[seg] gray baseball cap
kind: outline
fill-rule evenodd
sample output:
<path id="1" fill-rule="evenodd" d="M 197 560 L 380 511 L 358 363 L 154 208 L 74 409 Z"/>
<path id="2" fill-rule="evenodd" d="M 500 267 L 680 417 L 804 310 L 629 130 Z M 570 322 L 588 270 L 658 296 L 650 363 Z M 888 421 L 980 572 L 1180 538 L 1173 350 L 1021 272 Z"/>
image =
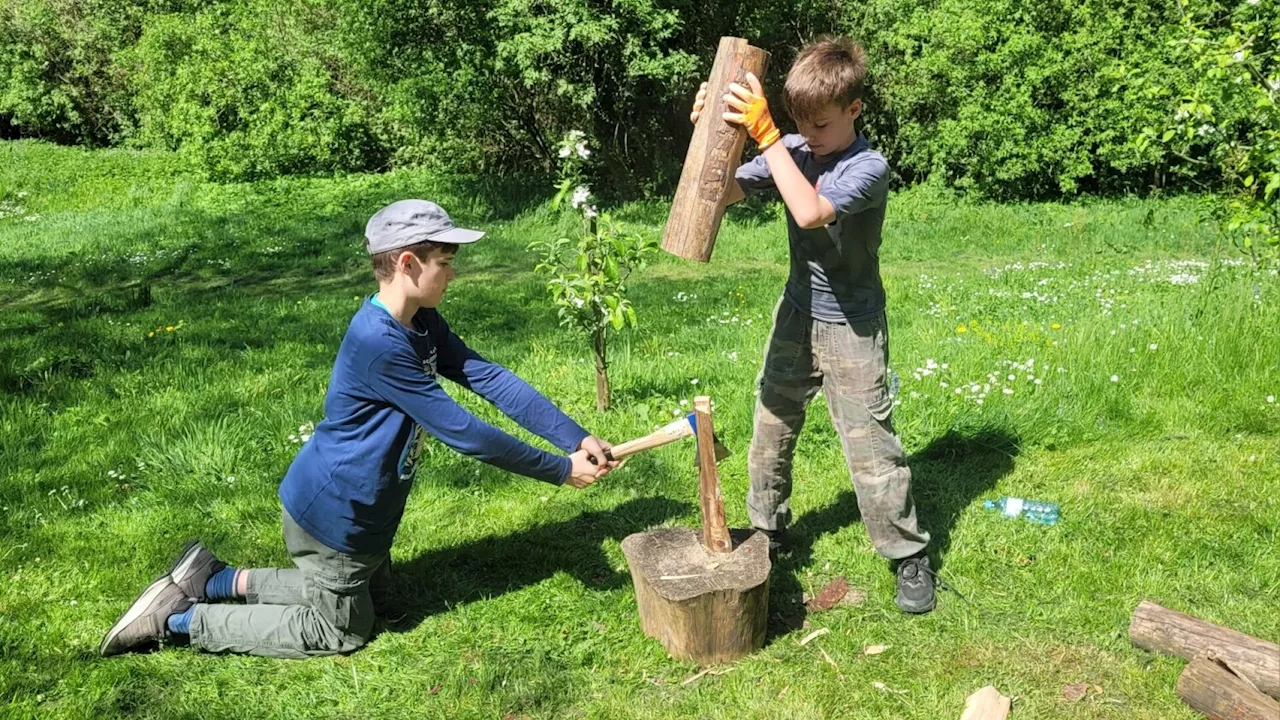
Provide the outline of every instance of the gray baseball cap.
<path id="1" fill-rule="evenodd" d="M 371 255 L 408 246 L 427 241 L 451 244 L 471 244 L 484 236 L 484 232 L 456 227 L 446 212 L 435 203 L 423 200 L 408 199 L 392 203 L 382 208 L 369 219 L 365 232 L 367 250 Z"/>

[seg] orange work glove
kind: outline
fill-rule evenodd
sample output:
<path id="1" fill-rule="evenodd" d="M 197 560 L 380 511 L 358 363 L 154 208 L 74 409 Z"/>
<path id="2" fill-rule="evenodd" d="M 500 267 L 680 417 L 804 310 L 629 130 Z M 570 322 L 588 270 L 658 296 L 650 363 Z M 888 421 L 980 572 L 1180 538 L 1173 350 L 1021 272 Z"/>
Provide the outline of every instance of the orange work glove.
<path id="1" fill-rule="evenodd" d="M 724 100 L 727 106 L 737 112 L 727 112 L 722 115 L 725 120 L 745 127 L 749 134 L 758 144 L 761 152 L 780 139 L 781 134 L 773 120 L 760 82 L 752 73 L 746 73 L 746 79 L 751 89 L 734 82 L 729 87 L 729 92 L 724 95 Z"/>

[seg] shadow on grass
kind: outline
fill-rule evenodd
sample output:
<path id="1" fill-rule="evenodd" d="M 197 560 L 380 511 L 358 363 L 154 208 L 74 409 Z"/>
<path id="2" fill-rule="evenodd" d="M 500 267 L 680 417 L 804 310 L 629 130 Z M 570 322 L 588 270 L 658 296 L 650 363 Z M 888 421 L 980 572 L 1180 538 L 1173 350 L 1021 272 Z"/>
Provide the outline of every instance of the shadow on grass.
<path id="1" fill-rule="evenodd" d="M 37 395 L 57 405 L 76 395 L 66 382 L 99 379 L 196 354 L 205 362 L 221 358 L 234 363 L 239 352 L 305 340 L 328 348 L 323 360 L 330 363 L 357 303 L 338 311 L 308 312 L 281 307 L 285 300 L 308 298 L 353 298 L 377 289 L 368 259 L 357 247 L 364 226 L 355 218 L 274 217 L 264 212 L 218 215 L 194 210 L 178 209 L 151 225 L 124 231 L 129 246 L 169 248 L 130 257 L 80 257 L 51 273 L 47 261 L 0 259 L 0 366 L 0 390 L 9 395 Z M 500 339 L 503 345 L 526 346 L 546 327 L 555 327 L 554 312 L 540 283 L 531 281 L 532 262 L 512 242 L 468 249 L 462 280 L 443 309 L 463 338 Z M 179 342 L 162 348 L 159 341 L 147 342 L 148 323 L 172 325 L 181 317 L 188 322 Z M 243 238 L 256 234 L 269 239 L 270 248 L 258 248 Z M 164 240 L 171 236 L 183 238 L 178 246 Z M 119 328 L 135 325 L 138 330 L 121 332 Z"/>
<path id="2" fill-rule="evenodd" d="M 391 632 L 409 632 L 427 618 L 461 604 L 487 599 L 539 583 L 558 573 L 568 573 L 592 590 L 610 590 L 630 585 L 630 575 L 614 571 L 601 546 L 606 538 L 619 540 L 633 533 L 643 531 L 691 511 L 691 505 L 657 496 L 629 500 L 609 510 L 585 512 L 569 520 L 540 525 L 510 535 L 484 538 L 467 544 L 435 550 L 394 566 L 394 577 L 390 591 L 388 616 L 405 615 L 385 629 Z"/>
<path id="3" fill-rule="evenodd" d="M 920 525 L 932 535 L 928 551 L 936 569 L 941 574 L 950 548 L 952 531 L 960 514 L 1012 470 L 1019 450 L 1019 439 L 1003 430 L 985 430 L 968 435 L 953 430 L 937 438 L 909 458 L 913 493 Z M 820 537 L 862 520 L 853 489 L 845 489 L 831 505 L 800 516 L 788 530 L 788 547 L 778 557 L 771 580 L 769 640 L 803 626 L 806 612 L 802 599 L 804 590 L 797 578 L 798 573 L 812 564 L 814 544 Z"/>

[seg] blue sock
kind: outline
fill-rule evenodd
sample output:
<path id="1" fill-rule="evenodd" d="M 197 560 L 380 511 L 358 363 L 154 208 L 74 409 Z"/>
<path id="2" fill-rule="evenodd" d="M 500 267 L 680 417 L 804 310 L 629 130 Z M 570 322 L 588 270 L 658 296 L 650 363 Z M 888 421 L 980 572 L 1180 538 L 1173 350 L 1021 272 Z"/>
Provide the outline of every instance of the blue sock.
<path id="1" fill-rule="evenodd" d="M 188 610 L 182 613 L 172 614 L 167 619 L 167 627 L 170 632 L 176 634 L 189 634 L 189 629 L 195 607 L 193 604 Z"/>
<path id="2" fill-rule="evenodd" d="M 237 569 L 228 566 L 210 576 L 205 587 L 206 598 L 211 601 L 230 599 L 235 598 L 235 582 L 237 574 Z"/>

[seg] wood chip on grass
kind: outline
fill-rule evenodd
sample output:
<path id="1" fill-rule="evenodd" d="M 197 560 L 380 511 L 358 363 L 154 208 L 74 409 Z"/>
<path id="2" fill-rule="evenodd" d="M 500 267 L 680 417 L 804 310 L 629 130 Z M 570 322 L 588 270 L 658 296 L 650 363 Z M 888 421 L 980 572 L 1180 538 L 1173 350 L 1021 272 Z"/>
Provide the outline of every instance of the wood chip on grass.
<path id="1" fill-rule="evenodd" d="M 734 667 L 727 667 L 723 668 L 709 667 L 682 681 L 680 685 L 688 685 L 695 682 L 708 675 L 722 675 L 734 670 Z"/>
<path id="2" fill-rule="evenodd" d="M 812 612 L 821 612 L 836 606 L 845 596 L 849 590 L 848 581 L 843 577 L 837 577 L 822 588 L 816 596 L 808 599 L 805 606 Z"/>
<path id="3" fill-rule="evenodd" d="M 827 628 L 821 628 L 810 633 L 798 642 L 803 647 L 816 638 L 829 633 L 831 629 Z"/>

